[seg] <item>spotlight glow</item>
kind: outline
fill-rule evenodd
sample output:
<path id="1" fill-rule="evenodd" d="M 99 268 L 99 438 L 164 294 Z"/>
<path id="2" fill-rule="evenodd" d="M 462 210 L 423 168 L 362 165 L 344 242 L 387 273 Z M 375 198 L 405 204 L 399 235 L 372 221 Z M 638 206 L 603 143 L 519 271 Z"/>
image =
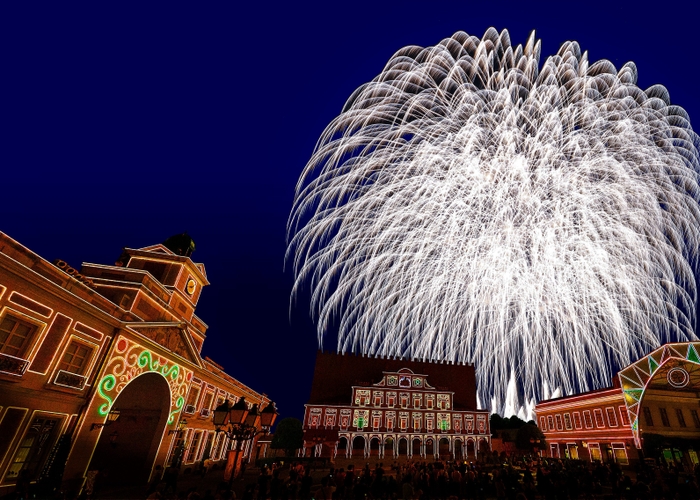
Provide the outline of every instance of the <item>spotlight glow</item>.
<path id="1" fill-rule="evenodd" d="M 556 389 L 568 394 L 610 383 L 612 364 L 625 365 L 662 342 L 694 339 L 696 285 L 693 271 L 700 234 L 698 139 L 683 108 L 670 105 L 668 91 L 658 84 L 644 91 L 636 87 L 637 69 L 632 62 L 618 70 L 607 60 L 590 63 L 576 42 L 567 42 L 539 68 L 540 42 L 531 35 L 525 46 L 512 47 L 508 34 L 490 28 L 481 39 L 459 32 L 432 48 L 406 47 L 395 54 L 378 77 L 354 91 L 340 115 L 327 126 L 300 178 L 289 222 L 288 257 L 296 276 L 294 295 L 307 283 L 312 291 L 311 308 L 317 320 L 319 344 L 330 324 L 338 324 L 338 351 L 475 363 L 480 401 L 499 413 L 529 415 L 534 403 Z"/>

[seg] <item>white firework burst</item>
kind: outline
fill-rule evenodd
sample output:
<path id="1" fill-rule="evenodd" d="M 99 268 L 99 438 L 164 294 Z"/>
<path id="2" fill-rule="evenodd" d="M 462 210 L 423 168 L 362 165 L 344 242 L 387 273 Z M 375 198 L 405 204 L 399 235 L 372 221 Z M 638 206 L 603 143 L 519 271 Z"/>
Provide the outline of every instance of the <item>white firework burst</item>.
<path id="1" fill-rule="evenodd" d="M 663 341 L 693 339 L 696 288 L 694 270 L 700 225 L 698 139 L 683 108 L 671 105 L 665 87 L 637 88 L 637 67 L 629 62 L 618 71 L 608 60 L 590 64 L 576 42 L 567 42 L 539 67 L 540 43 L 531 35 L 525 46 L 512 47 L 508 33 L 489 29 L 481 39 L 460 31 L 432 48 L 406 47 L 395 54 L 380 75 L 354 92 L 340 115 L 326 128 L 301 176 L 289 222 L 289 258 L 296 276 L 295 292 L 307 282 L 312 290 L 311 307 L 317 318 L 319 344 L 329 325 L 336 321 L 339 351 L 476 364 L 480 402 L 492 402 L 492 411 L 516 411 L 512 396 L 505 398 L 509 380 L 517 380 L 520 407 L 543 397 L 547 387 L 570 393 L 609 383 L 612 366 L 624 365 Z"/>

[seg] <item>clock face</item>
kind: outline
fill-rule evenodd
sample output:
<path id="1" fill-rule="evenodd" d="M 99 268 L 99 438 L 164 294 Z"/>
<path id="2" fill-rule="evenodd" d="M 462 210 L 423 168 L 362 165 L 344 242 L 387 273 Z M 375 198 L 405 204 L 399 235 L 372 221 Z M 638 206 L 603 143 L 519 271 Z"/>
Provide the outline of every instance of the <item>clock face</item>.
<path id="1" fill-rule="evenodd" d="M 189 295 L 193 295 L 196 289 L 196 283 L 193 279 L 189 279 L 187 282 L 186 286 L 186 290 Z"/>

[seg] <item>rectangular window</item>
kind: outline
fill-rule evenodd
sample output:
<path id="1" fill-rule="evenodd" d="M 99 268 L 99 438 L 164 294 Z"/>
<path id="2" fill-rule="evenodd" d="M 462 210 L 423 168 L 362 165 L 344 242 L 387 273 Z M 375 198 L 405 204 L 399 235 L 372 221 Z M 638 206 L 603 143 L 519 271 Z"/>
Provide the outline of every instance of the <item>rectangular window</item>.
<path id="1" fill-rule="evenodd" d="M 653 419 L 651 413 L 650 408 L 645 406 L 644 408 L 643 406 L 643 413 L 645 420 L 645 425 L 652 427 L 654 426 Z"/>
<path id="2" fill-rule="evenodd" d="M 539 421 L 540 419 L 540 429 L 544 431 L 545 430 L 547 430 L 546 424 L 546 420 L 544 416 L 540 416 Z"/>
<path id="3" fill-rule="evenodd" d="M 59 420 L 39 417 L 32 420 L 32 422 L 17 450 L 5 477 L 6 480 L 16 480 L 22 470 L 27 471 L 28 478 L 32 480 L 37 478 L 50 451 L 54 444 L 58 427 Z"/>
<path id="4" fill-rule="evenodd" d="M 614 410 L 614 408 L 610 407 L 606 407 L 606 412 L 608 424 L 610 427 L 614 427 L 618 426 L 616 416 Z"/>
<path id="5" fill-rule="evenodd" d="M 548 424 L 548 428 L 550 431 L 554 430 L 554 422 L 553 417 L 552 415 L 548 415 L 547 418 Z"/>
<path id="6" fill-rule="evenodd" d="M 389 393 L 387 399 L 387 405 L 390 407 L 394 407 L 395 405 L 396 398 L 396 394 L 394 393 Z"/>
<path id="7" fill-rule="evenodd" d="M 571 430 L 572 428 L 571 420 L 570 415 L 569 413 L 564 413 L 564 421 L 566 430 Z"/>
<path id="8" fill-rule="evenodd" d="M 583 415 L 584 413 L 584 420 L 585 426 L 588 430 L 589 429 L 593 428 L 593 424 L 590 410 L 584 410 Z"/>
<path id="9" fill-rule="evenodd" d="M 195 412 L 200 392 L 200 387 L 192 386 L 188 395 L 186 404 L 184 409 L 184 413 L 188 413 L 191 414 Z"/>
<path id="10" fill-rule="evenodd" d="M 624 443 L 612 443 L 611 445 L 616 462 L 623 465 L 627 465 L 629 461 L 627 455 Z"/>
<path id="11" fill-rule="evenodd" d="M 595 423 L 597 428 L 602 428 L 604 427 L 604 423 L 603 414 L 601 409 L 594 409 Z"/>
<path id="12" fill-rule="evenodd" d="M 0 353 L 20 358 L 24 358 L 28 352 L 31 346 L 34 335 L 37 330 L 37 326 L 10 315 L 6 315 L 0 323 Z"/>
<path id="13" fill-rule="evenodd" d="M 684 417 L 683 412 L 681 408 L 677 408 L 676 410 L 676 414 L 680 427 L 686 427 L 686 423 Z"/>
<path id="14" fill-rule="evenodd" d="M 89 363 L 93 350 L 92 348 L 78 341 L 72 340 L 66 350 L 59 366 L 59 369 L 71 373 L 79 375 L 84 375 L 86 369 Z"/>
<path id="15" fill-rule="evenodd" d="M 623 426 L 629 426 L 630 424 L 629 415 L 627 410 L 627 406 L 622 405 L 620 406 L 619 407 L 619 411 L 621 419 L 621 422 Z"/>
<path id="16" fill-rule="evenodd" d="M 431 397 L 430 399 L 427 399 L 426 404 L 427 408 L 429 409 L 433 409 L 434 405 L 434 401 Z"/>
<path id="17" fill-rule="evenodd" d="M 556 424 L 556 428 L 558 431 L 562 431 L 563 429 L 562 419 L 561 414 L 556 414 L 555 416 Z"/>
<path id="18" fill-rule="evenodd" d="M 579 430 L 582 429 L 582 424 L 581 419 L 580 412 L 574 412 L 573 415 L 575 429 Z"/>
<path id="19" fill-rule="evenodd" d="M 373 428 L 374 430 L 378 430 L 380 427 L 381 422 L 381 418 L 378 416 L 373 416 Z"/>
<path id="20" fill-rule="evenodd" d="M 373 393 L 374 397 L 374 405 L 377 406 L 381 406 L 382 402 L 382 392 L 377 391 Z"/>
<path id="21" fill-rule="evenodd" d="M 413 400 L 413 404 L 414 408 L 420 408 L 421 406 L 421 396 L 417 394 L 414 394 Z"/>
<path id="22" fill-rule="evenodd" d="M 194 436 L 190 444 L 185 462 L 190 463 L 194 461 L 197 452 L 200 445 L 202 434 L 202 430 L 194 431 Z"/>
<path id="23" fill-rule="evenodd" d="M 201 411 L 201 413 L 204 417 L 209 416 L 214 395 L 214 393 L 212 392 L 207 392 L 205 395 L 204 400 Z"/>
<path id="24" fill-rule="evenodd" d="M 700 428 L 700 417 L 697 410 L 692 409 L 691 412 L 691 414 L 695 428 Z"/>
<path id="25" fill-rule="evenodd" d="M 403 417 L 400 417 L 400 426 L 401 430 L 407 430 L 407 423 L 408 419 L 409 418 L 401 416 Z"/>
<path id="26" fill-rule="evenodd" d="M 668 427 L 670 427 L 670 421 L 669 421 L 666 409 L 667 408 L 661 407 L 659 409 L 663 426 Z"/>

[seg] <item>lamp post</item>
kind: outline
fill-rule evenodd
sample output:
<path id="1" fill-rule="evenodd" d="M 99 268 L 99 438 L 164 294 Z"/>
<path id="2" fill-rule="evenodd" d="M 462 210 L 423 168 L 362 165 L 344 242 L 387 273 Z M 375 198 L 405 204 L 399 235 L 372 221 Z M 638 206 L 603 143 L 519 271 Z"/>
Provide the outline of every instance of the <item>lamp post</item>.
<path id="1" fill-rule="evenodd" d="M 262 412 L 258 410 L 258 404 L 254 404 L 250 410 L 243 397 L 237 403 L 232 405 L 230 401 L 225 401 L 214 410 L 213 421 L 217 432 L 223 432 L 230 439 L 236 441 L 235 457 L 229 480 L 229 489 L 235 476 L 239 457 L 244 442 L 250 441 L 260 434 L 267 434 L 277 416 L 277 412 L 274 403 L 270 402 Z"/>

